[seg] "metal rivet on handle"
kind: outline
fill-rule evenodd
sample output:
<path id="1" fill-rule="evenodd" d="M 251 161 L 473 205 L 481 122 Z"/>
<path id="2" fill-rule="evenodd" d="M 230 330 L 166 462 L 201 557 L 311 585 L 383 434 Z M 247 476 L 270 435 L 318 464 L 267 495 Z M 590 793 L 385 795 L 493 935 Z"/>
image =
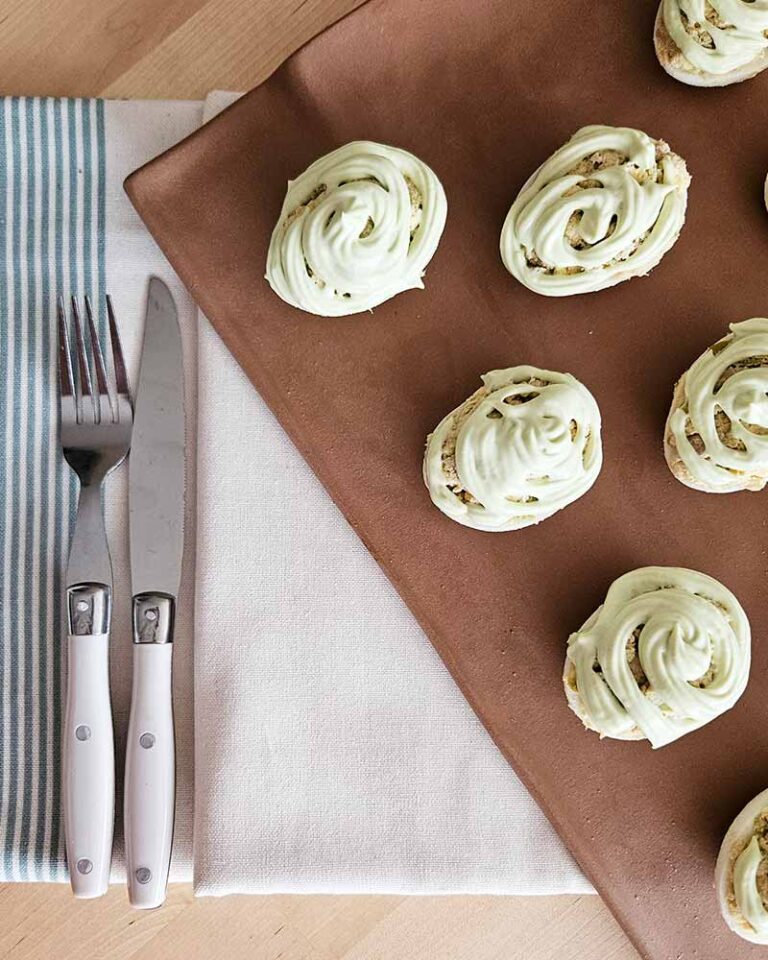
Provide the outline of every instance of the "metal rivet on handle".
<path id="1" fill-rule="evenodd" d="M 139 742 L 142 748 L 149 749 L 153 747 L 155 743 L 155 737 L 150 733 L 145 733 L 140 736 Z"/>
<path id="2" fill-rule="evenodd" d="M 76 865 L 77 869 L 80 874 L 88 874 L 93 870 L 93 865 L 91 861 L 87 858 L 83 858 L 78 860 Z"/>
<path id="3" fill-rule="evenodd" d="M 141 884 L 145 884 L 149 882 L 151 878 L 152 874 L 150 869 L 145 867 L 139 867 L 135 872 L 135 876 L 137 881 Z"/>
<path id="4" fill-rule="evenodd" d="M 81 724 L 76 728 L 75 733 L 76 738 L 80 741 L 84 741 L 88 740 L 91 736 L 91 731 L 89 727 L 85 724 Z"/>

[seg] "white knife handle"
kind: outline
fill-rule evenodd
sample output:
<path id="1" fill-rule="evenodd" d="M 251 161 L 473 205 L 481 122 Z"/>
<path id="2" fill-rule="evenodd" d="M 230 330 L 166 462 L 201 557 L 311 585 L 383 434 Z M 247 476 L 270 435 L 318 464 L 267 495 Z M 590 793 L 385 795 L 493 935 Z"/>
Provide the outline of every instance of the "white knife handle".
<path id="1" fill-rule="evenodd" d="M 63 735 L 63 793 L 65 838 L 71 885 L 75 898 L 96 898 L 107 892 L 110 872 L 114 815 L 114 747 L 109 685 L 109 589 L 101 584 L 83 584 L 69 589 L 68 680 Z"/>
<path id="2" fill-rule="evenodd" d="M 175 791 L 175 757 L 172 697 L 172 643 L 150 643 L 134 643 L 132 698 L 126 756 L 125 797 L 124 817 L 129 898 L 132 905 L 138 908 L 152 908 L 160 906 L 165 900 L 173 834 Z"/>

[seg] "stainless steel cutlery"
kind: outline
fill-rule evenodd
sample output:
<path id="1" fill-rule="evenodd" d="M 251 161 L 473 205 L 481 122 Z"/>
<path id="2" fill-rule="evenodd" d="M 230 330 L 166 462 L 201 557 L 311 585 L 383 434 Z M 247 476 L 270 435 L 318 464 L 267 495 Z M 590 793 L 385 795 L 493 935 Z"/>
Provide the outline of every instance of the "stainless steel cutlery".
<path id="1" fill-rule="evenodd" d="M 129 477 L 129 525 L 133 606 L 133 686 L 126 751 L 124 817 L 128 887 L 131 904 L 145 908 L 159 906 L 165 899 L 174 823 L 175 757 L 171 670 L 176 602 L 180 582 L 183 545 L 185 418 L 182 344 L 175 305 L 166 284 L 154 276 L 149 283 L 141 364 L 134 413 L 118 330 L 110 298 L 106 302 L 111 363 L 107 363 L 100 343 L 91 300 L 84 298 L 84 313 L 74 296 L 68 312 L 62 299 L 58 305 L 61 443 L 64 457 L 80 481 L 78 508 L 66 576 L 68 625 L 68 682 L 63 734 L 63 798 L 67 856 L 73 893 L 83 899 L 102 895 L 108 888 L 114 823 L 114 744 L 109 687 L 109 644 L 113 595 L 112 570 L 103 517 L 102 491 L 105 478 L 131 451 Z"/>
<path id="2" fill-rule="evenodd" d="M 62 299 L 58 305 L 60 388 L 60 427 L 63 456 L 81 481 L 77 512 L 66 575 L 68 676 L 63 735 L 63 795 L 66 848 L 72 888 L 76 898 L 92 898 L 105 893 L 109 882 L 114 814 L 114 747 L 109 685 L 109 644 L 112 604 L 112 568 L 103 519 L 102 488 L 107 475 L 125 458 L 131 442 L 132 406 L 120 341 L 110 299 L 107 303 L 113 377 L 109 375 L 97 333 L 91 302 L 85 297 L 88 349 L 78 300 L 70 298 L 76 362 L 73 367 L 66 310 Z"/>

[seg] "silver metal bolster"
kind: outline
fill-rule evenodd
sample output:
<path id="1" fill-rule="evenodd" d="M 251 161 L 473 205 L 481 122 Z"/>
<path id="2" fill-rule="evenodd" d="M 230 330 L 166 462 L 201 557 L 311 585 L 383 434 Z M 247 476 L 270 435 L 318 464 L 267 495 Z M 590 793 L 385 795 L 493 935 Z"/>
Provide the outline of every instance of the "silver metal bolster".
<path id="1" fill-rule="evenodd" d="M 175 600 L 170 596 L 163 594 L 145 593 L 133 597 L 133 643 L 145 643 L 162 644 L 172 642 L 175 617 Z"/>
<path id="2" fill-rule="evenodd" d="M 110 628 L 111 608 L 111 588 L 105 584 L 99 583 L 82 583 L 69 587 L 67 591 L 69 634 L 78 636 L 99 635 L 108 633 Z"/>

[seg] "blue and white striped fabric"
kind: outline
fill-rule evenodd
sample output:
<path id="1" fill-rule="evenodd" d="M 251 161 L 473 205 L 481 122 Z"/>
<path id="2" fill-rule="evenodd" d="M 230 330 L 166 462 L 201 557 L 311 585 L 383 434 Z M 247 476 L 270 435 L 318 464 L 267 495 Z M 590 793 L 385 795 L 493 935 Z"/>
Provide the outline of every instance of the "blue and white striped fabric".
<path id="1" fill-rule="evenodd" d="M 0 877 L 21 880 L 59 880 L 64 869 L 62 832 L 60 827 L 59 724 L 62 707 L 62 579 L 77 492 L 76 482 L 60 456 L 56 432 L 57 384 L 56 296 L 74 291 L 88 292 L 96 303 L 103 303 L 104 287 L 105 150 L 103 101 L 13 97 L 0 100 L 0 428 L 0 557 L 3 565 L 0 607 L 0 655 L 3 705 L 0 714 Z"/>
<path id="2" fill-rule="evenodd" d="M 123 103 L 104 100 L 7 97 L 0 100 L 0 622 L 0 881 L 59 881 L 67 878 L 60 813 L 60 729 L 65 679 L 63 581 L 77 497 L 77 482 L 61 456 L 57 432 L 58 396 L 56 297 L 90 294 L 103 335 L 106 328 L 105 295 L 109 281 L 120 321 L 127 360 L 135 376 L 146 276 L 153 272 L 168 278 L 186 312 L 190 335 L 194 334 L 195 310 L 157 248 L 143 229 L 120 188 L 124 175 L 194 129 L 200 123 L 201 104 Z M 120 470 L 108 486 L 106 510 L 116 589 L 112 644 L 112 688 L 118 755 L 125 726 L 130 684 L 130 646 L 124 475 Z M 191 652 L 186 670 L 182 650 L 176 664 L 187 690 L 176 698 L 182 745 L 191 739 Z M 180 843 L 191 845 L 191 759 L 188 770 L 180 769 Z M 176 876 L 189 877 L 191 869 L 189 849 L 178 858 Z M 115 864 L 120 874 L 119 791 Z"/>

